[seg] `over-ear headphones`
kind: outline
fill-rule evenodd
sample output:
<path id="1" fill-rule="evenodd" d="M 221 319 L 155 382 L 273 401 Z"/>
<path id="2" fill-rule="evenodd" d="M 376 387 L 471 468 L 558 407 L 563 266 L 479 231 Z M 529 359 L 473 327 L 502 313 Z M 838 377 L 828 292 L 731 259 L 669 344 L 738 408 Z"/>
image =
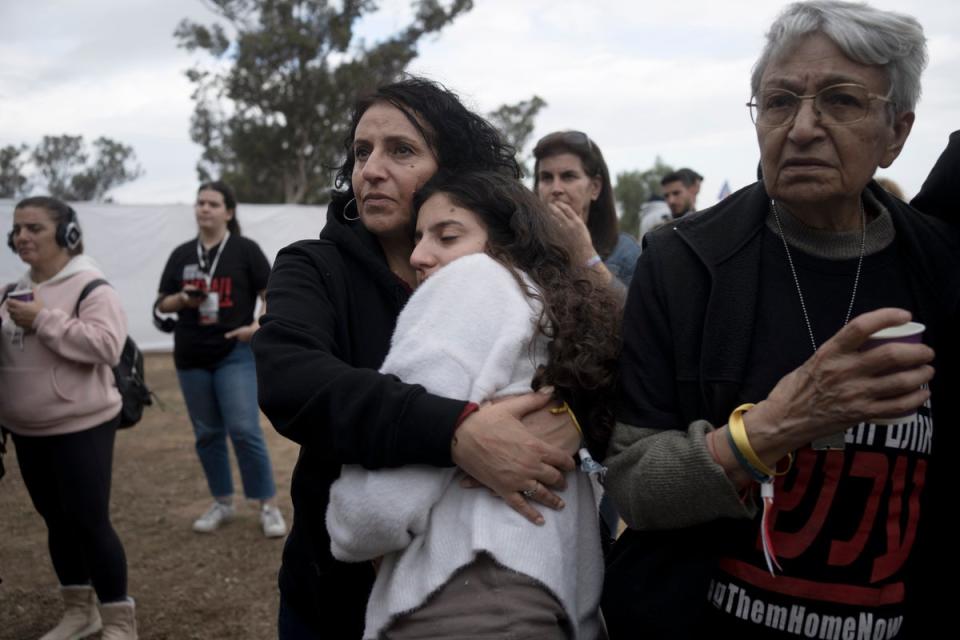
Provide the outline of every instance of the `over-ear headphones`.
<path id="1" fill-rule="evenodd" d="M 68 216 L 68 220 L 64 223 L 58 224 L 56 232 L 56 240 L 59 245 L 66 248 L 71 251 L 75 250 L 80 244 L 82 240 L 82 233 L 75 210 L 67 204 Z"/>
<path id="2" fill-rule="evenodd" d="M 66 221 L 58 223 L 55 234 L 55 239 L 58 245 L 63 247 L 71 251 L 75 250 L 80 244 L 82 240 L 82 231 L 79 225 L 77 214 L 73 208 L 65 204 L 68 215 Z M 12 230 L 8 233 L 7 242 L 8 246 L 12 251 L 16 252 L 14 240 L 14 233 Z"/>

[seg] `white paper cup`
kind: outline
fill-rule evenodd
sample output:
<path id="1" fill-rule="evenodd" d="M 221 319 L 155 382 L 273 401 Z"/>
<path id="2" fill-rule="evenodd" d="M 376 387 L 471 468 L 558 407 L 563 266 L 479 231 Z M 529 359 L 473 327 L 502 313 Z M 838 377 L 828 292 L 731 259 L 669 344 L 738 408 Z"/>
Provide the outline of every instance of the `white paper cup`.
<path id="1" fill-rule="evenodd" d="M 910 343 L 921 343 L 923 334 L 926 328 L 923 324 L 916 322 L 908 322 L 901 325 L 886 328 L 871 335 L 861 348 L 862 352 L 893 342 Z M 916 421 L 916 408 L 906 413 L 898 416 L 878 418 L 872 418 L 868 421 L 875 424 L 889 425 L 911 423 Z"/>

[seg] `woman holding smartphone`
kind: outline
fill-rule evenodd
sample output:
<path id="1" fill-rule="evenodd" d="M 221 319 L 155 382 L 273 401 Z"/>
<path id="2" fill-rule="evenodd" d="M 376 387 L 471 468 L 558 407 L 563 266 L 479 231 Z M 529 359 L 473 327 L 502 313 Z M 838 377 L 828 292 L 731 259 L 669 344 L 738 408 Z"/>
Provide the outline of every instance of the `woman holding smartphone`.
<path id="1" fill-rule="evenodd" d="M 157 310 L 178 315 L 174 336 L 174 357 L 177 374 L 196 437 L 196 449 L 214 501 L 210 508 L 193 523 L 193 531 L 209 534 L 234 516 L 233 489 L 226 441 L 229 434 L 237 459 L 246 498 L 261 502 L 260 523 L 266 537 L 282 537 L 286 532 L 286 524 L 274 501 L 276 492 L 269 456 L 259 422 L 255 365 L 249 342 L 259 325 L 255 311 L 259 297 L 261 315 L 265 308 L 264 294 L 270 269 L 269 262 L 256 242 L 242 236 L 236 216 L 236 199 L 230 187 L 222 182 L 206 182 L 199 187 L 195 208 L 198 236 L 177 247 L 172 253 L 161 277 Z"/>

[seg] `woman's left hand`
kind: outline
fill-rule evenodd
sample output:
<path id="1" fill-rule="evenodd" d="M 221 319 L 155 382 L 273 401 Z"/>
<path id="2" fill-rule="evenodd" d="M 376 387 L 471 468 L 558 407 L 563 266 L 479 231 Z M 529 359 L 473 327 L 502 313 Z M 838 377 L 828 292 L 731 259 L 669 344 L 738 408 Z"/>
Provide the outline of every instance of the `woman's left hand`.
<path id="1" fill-rule="evenodd" d="M 35 319 L 44 306 L 34 292 L 34 300 L 27 302 L 9 298 L 6 300 L 9 315 L 15 324 L 26 330 L 32 330 Z"/>
<path id="2" fill-rule="evenodd" d="M 569 205 L 561 201 L 548 202 L 548 208 L 556 225 L 571 239 L 571 244 L 575 253 L 572 257 L 574 264 L 583 264 L 596 254 L 588 228 L 578 213 Z"/>
<path id="3" fill-rule="evenodd" d="M 250 342 L 254 334 L 259 329 L 259 323 L 256 319 L 253 323 L 239 327 L 226 333 L 224 338 L 229 339 L 236 338 L 238 341 L 246 343 Z"/>

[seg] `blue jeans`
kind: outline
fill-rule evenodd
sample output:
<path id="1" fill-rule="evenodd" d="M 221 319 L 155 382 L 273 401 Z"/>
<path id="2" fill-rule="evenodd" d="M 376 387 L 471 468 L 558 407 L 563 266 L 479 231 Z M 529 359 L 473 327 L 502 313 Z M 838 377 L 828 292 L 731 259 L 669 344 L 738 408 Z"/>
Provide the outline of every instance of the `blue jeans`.
<path id="1" fill-rule="evenodd" d="M 250 344 L 238 342 L 229 355 L 212 368 L 177 369 L 177 375 L 195 433 L 197 451 L 212 495 L 219 498 L 234 495 L 226 439 L 229 434 L 237 459 L 245 495 L 249 499 L 264 500 L 274 497 L 276 492 L 270 460 L 259 422 L 256 374 L 254 359 Z"/>

